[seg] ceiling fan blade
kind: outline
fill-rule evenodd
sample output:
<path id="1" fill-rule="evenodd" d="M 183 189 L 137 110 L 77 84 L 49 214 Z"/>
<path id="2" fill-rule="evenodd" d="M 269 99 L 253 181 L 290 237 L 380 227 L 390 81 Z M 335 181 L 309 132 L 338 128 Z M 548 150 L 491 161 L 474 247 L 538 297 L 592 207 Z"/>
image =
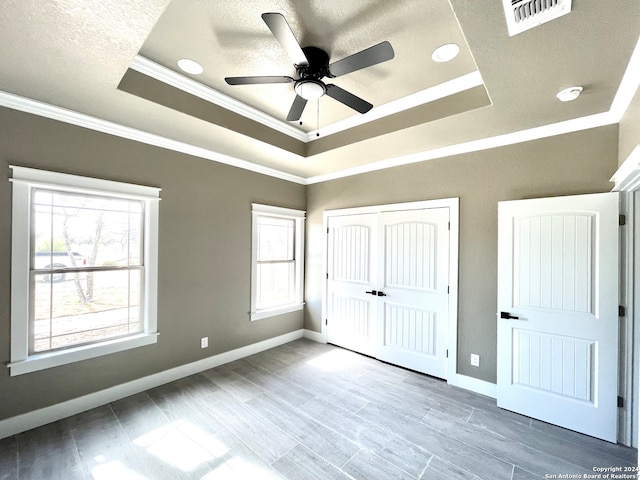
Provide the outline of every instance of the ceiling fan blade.
<path id="1" fill-rule="evenodd" d="M 288 55 L 295 65 L 300 66 L 307 66 L 309 63 L 307 58 L 295 37 L 291 29 L 283 15 L 279 13 L 263 13 L 262 18 L 269 28 L 287 55 Z"/>
<path id="2" fill-rule="evenodd" d="M 363 114 L 367 112 L 373 108 L 373 105 L 343 89 L 333 84 L 326 84 L 326 94 L 334 99 L 355 110 Z"/>
<path id="3" fill-rule="evenodd" d="M 294 79 L 290 77 L 286 76 L 245 76 L 243 77 L 226 77 L 225 80 L 229 85 L 236 85 L 259 84 L 289 83 L 294 82 Z"/>
<path id="4" fill-rule="evenodd" d="M 394 50 L 388 41 L 384 41 L 378 44 L 342 59 L 329 65 L 329 71 L 332 77 L 336 77 L 340 76 L 371 66 L 390 60 L 395 56 Z"/>
<path id="5" fill-rule="evenodd" d="M 289 121 L 298 121 L 302 114 L 307 102 L 307 100 L 297 94 L 288 114 L 286 120 Z"/>

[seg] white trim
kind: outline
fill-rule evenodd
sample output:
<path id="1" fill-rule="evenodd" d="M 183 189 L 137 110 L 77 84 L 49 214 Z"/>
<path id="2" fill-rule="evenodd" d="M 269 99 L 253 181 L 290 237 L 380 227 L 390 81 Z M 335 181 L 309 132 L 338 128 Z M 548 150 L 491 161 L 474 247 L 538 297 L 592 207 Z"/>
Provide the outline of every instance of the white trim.
<path id="1" fill-rule="evenodd" d="M 610 180 L 615 184 L 612 191 L 624 191 L 628 192 L 638 190 L 640 189 L 640 145 L 637 145 L 614 174 Z"/>
<path id="2" fill-rule="evenodd" d="M 11 376 L 20 375 L 84 360 L 157 343 L 157 333 L 151 333 L 149 334 L 142 334 L 131 337 L 120 338 L 95 344 L 85 345 L 60 351 L 56 351 L 49 353 L 28 356 L 25 360 L 13 362 L 7 365 L 10 369 Z"/>
<path id="3" fill-rule="evenodd" d="M 613 115 L 606 112 L 588 116 L 510 133 L 462 143 L 378 161 L 330 173 L 306 178 L 306 184 L 308 185 L 404 165 L 489 149 L 555 136 L 617 123 Z"/>
<path id="4" fill-rule="evenodd" d="M 616 123 L 619 123 L 624 115 L 640 86 L 640 75 L 637 73 L 640 72 L 640 36 L 635 47 L 620 84 L 609 111 L 616 120 Z"/>
<path id="5" fill-rule="evenodd" d="M 11 361 L 8 365 L 11 376 L 24 374 L 157 343 L 157 269 L 158 247 L 158 208 L 161 189 L 157 188 L 48 171 L 10 165 L 12 176 L 9 180 L 13 183 L 12 203 L 11 339 Z M 120 198 L 134 198 L 144 204 L 144 276 L 142 294 L 144 332 L 126 337 L 106 340 L 97 343 L 81 345 L 63 350 L 29 354 L 29 342 L 30 295 L 33 287 L 30 282 L 30 247 L 32 240 L 31 212 L 32 189 L 36 187 L 43 187 L 65 192 L 71 191 L 112 196 Z"/>
<path id="6" fill-rule="evenodd" d="M 122 125 L 56 106 L 6 92 L 0 91 L 0 105 L 5 107 L 124 138 L 210 160 L 300 184 L 307 185 L 408 164 L 515 144 L 548 137 L 619 123 L 630 103 L 640 84 L 640 39 L 639 39 L 609 111 L 556 123 L 487 138 L 419 152 L 412 154 L 383 160 L 335 172 L 305 178 L 279 170 L 255 164 L 249 161 Z"/>
<path id="7" fill-rule="evenodd" d="M 638 397 L 635 393 L 638 387 L 634 373 L 636 368 L 634 362 L 637 363 L 637 355 L 634 355 L 634 347 L 638 328 L 634 330 L 634 267 L 635 263 L 634 240 L 635 208 L 633 192 L 622 192 L 620 196 L 620 212 L 626 214 L 627 222 L 620 232 L 620 265 L 620 305 L 624 305 L 626 312 L 625 317 L 619 319 L 620 342 L 618 395 L 624 397 L 624 406 L 619 409 L 618 432 L 618 442 L 628 446 L 637 446 Z"/>
<path id="8" fill-rule="evenodd" d="M 318 137 L 319 130 L 314 130 L 309 132 L 306 137 L 306 142 L 311 142 L 324 137 L 352 128 L 422 105 L 471 89 L 484 84 L 479 70 L 470 73 L 443 83 L 373 108 L 365 115 L 353 115 L 343 120 L 321 127 L 320 130 L 323 136 Z"/>
<path id="9" fill-rule="evenodd" d="M 252 203 L 252 224 L 251 235 L 252 239 L 251 262 L 251 291 L 250 302 L 251 308 L 249 313 L 251 321 L 259 320 L 291 312 L 302 310 L 304 306 L 304 260 L 305 256 L 304 245 L 306 211 L 261 204 Z M 257 274 L 258 254 L 258 219 L 262 216 L 280 217 L 294 221 L 294 254 L 295 282 L 294 303 L 258 310 L 256 306 L 257 302 L 258 282 Z"/>
<path id="10" fill-rule="evenodd" d="M 304 329 L 304 333 L 303 334 L 304 338 L 320 343 L 325 343 L 326 345 L 326 338 L 321 334 L 323 333 L 316 332 L 312 330 L 306 329 Z"/>
<path id="11" fill-rule="evenodd" d="M 318 139 L 317 130 L 306 132 L 285 121 L 281 120 L 207 86 L 142 56 L 137 54 L 129 68 L 166 84 L 196 96 L 206 101 L 222 107 L 266 126 L 302 142 L 308 143 Z M 483 81 L 479 71 L 475 71 L 435 86 L 373 108 L 367 115 L 354 115 L 340 121 L 323 126 L 321 130 L 324 137 L 383 118 L 390 115 L 483 85 Z"/>
<path id="12" fill-rule="evenodd" d="M 323 277 L 322 288 L 322 317 L 321 332 L 315 334 L 322 342 L 326 343 L 327 334 L 325 321 L 328 310 L 327 286 L 328 252 L 328 237 L 329 219 L 333 217 L 342 216 L 388 212 L 438 208 L 449 208 L 450 233 L 449 238 L 449 286 L 448 307 L 449 313 L 447 329 L 447 347 L 449 354 L 447 365 L 447 379 L 457 373 L 457 334 L 458 312 L 458 267 L 459 245 L 459 198 L 450 198 L 400 203 L 369 206 L 330 210 L 323 211 L 323 231 L 325 235 L 322 258 Z"/>
<path id="13" fill-rule="evenodd" d="M 635 353 L 640 342 L 640 329 L 636 320 L 636 305 L 640 304 L 640 279 L 638 275 L 639 270 L 635 267 L 640 250 L 640 237 L 637 232 L 640 226 L 640 160 L 640 145 L 637 145 L 631 153 L 614 174 L 610 181 L 615 183 L 612 190 L 622 192 L 621 197 L 623 201 L 627 222 L 623 235 L 623 269 L 621 273 L 622 293 L 621 304 L 625 306 L 626 316 L 621 322 L 622 331 L 625 335 L 620 345 L 625 349 L 621 358 L 620 384 L 624 386 L 624 390 L 620 392 L 625 399 L 624 407 L 620 413 L 619 428 L 619 442 L 637 449 L 639 442 L 640 418 L 639 398 L 640 394 L 640 363 L 639 356 Z"/>
<path id="14" fill-rule="evenodd" d="M 631 194 L 631 198 L 629 202 L 634 204 L 634 214 L 631 222 L 628 222 L 628 226 L 633 242 L 633 253 L 632 262 L 633 268 L 628 269 L 626 278 L 628 283 L 627 288 L 628 295 L 627 300 L 627 310 L 630 312 L 628 316 L 631 320 L 633 329 L 633 366 L 630 373 L 633 377 L 631 381 L 632 385 L 632 429 L 632 440 L 631 444 L 634 448 L 638 448 L 640 441 L 640 408 L 639 404 L 640 398 L 640 357 L 637 353 L 638 346 L 640 345 L 640 328 L 636 318 L 636 314 L 640 305 L 640 268 L 636 267 L 638 258 L 640 255 L 640 192 L 636 191 Z"/>
<path id="15" fill-rule="evenodd" d="M 80 397 L 0 421 L 0 439 L 14 435 L 106 404 L 191 375 L 282 345 L 303 337 L 303 330 L 301 329 L 283 335 L 225 352 L 200 360 L 141 378 Z"/>
<path id="16" fill-rule="evenodd" d="M 305 132 L 282 120 L 278 119 L 255 108 L 247 105 L 212 88 L 154 62 L 140 55 L 136 55 L 131 65 L 131 69 L 207 101 L 262 124 L 279 132 L 306 143 L 308 136 Z"/>
<path id="17" fill-rule="evenodd" d="M 506 146 L 529 141 L 618 123 L 616 117 L 608 112 L 578 118 L 544 126 L 448 146 L 383 160 L 335 172 L 305 178 L 279 170 L 255 164 L 249 161 L 126 126 L 9 93 L 0 91 L 0 106 L 24 112 L 150 145 L 210 160 L 303 185 L 309 185 L 369 172 L 456 155 Z"/>
<path id="18" fill-rule="evenodd" d="M 252 203 L 252 211 L 270 215 L 280 216 L 285 217 L 306 218 L 306 212 L 303 210 L 291 209 L 287 208 L 255 203 Z"/>
<path id="19" fill-rule="evenodd" d="M 67 191 L 72 191 L 85 193 L 94 192 L 98 190 L 108 196 L 112 196 L 116 195 L 120 197 L 154 199 L 159 198 L 161 190 L 160 188 L 107 180 L 97 178 L 66 174 L 62 173 L 18 166 L 13 165 L 9 165 L 12 171 L 12 176 L 9 180 L 12 182 L 23 182 L 33 186 L 48 188 L 61 188 Z"/>
<path id="20" fill-rule="evenodd" d="M 9 93 L 0 91 L 0 106 L 58 121 L 150 145 L 210 160 L 292 182 L 305 185 L 305 178 L 272 168 L 259 165 L 252 162 L 204 148 L 112 122 L 57 106 Z"/>
<path id="21" fill-rule="evenodd" d="M 447 382 L 451 378 L 457 376 L 457 370 L 458 318 L 459 267 L 459 198 L 448 199 L 448 205 L 450 213 L 450 230 L 449 247 L 450 251 L 449 268 L 449 281 L 450 287 L 448 303 L 449 315 L 447 338 L 448 360 L 448 370 Z"/>
<path id="22" fill-rule="evenodd" d="M 304 307 L 304 303 L 290 304 L 292 305 L 281 306 L 274 308 L 257 311 L 252 311 L 250 314 L 252 322 L 253 321 L 259 320 L 289 313 L 302 310 Z"/>
<path id="23" fill-rule="evenodd" d="M 451 375 L 448 381 L 450 385 L 468 390 L 493 398 L 497 398 L 497 385 L 486 381 L 471 377 L 456 373 Z"/>

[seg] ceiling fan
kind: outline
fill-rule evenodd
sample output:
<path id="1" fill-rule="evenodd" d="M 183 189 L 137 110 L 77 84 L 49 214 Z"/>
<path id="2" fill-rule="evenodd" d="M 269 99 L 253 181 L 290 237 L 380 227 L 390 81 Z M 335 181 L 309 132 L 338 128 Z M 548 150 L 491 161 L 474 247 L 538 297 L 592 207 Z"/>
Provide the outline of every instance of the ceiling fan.
<path id="1" fill-rule="evenodd" d="M 295 79 L 289 76 L 260 76 L 226 77 L 225 81 L 230 85 L 267 84 L 278 83 L 293 83 L 296 96 L 287 116 L 286 121 L 299 121 L 308 100 L 318 99 L 325 94 L 351 108 L 363 114 L 369 111 L 373 105 L 359 97 L 333 84 L 327 84 L 322 81 L 323 77 L 334 78 L 387 61 L 394 58 L 394 50 L 389 42 L 385 41 L 337 61 L 329 65 L 329 55 L 323 50 L 314 46 L 301 47 L 295 37 L 289 25 L 283 15 L 279 13 L 263 13 L 262 18 L 284 50 L 293 62 L 299 78 Z"/>

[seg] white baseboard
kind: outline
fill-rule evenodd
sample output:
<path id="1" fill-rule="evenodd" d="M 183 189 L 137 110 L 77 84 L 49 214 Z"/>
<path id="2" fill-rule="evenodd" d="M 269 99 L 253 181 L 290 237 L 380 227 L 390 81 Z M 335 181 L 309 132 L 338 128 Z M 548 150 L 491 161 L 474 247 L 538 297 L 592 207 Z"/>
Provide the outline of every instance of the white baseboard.
<path id="1" fill-rule="evenodd" d="M 462 388 L 493 398 L 497 398 L 497 385 L 486 381 L 463 375 L 455 373 L 449 377 L 448 382 L 451 385 Z"/>
<path id="2" fill-rule="evenodd" d="M 0 421 L 0 439 L 14 435 L 106 404 L 188 376 L 282 345 L 305 336 L 306 331 L 302 329 L 249 345 L 145 377 L 57 404 Z"/>
<path id="3" fill-rule="evenodd" d="M 322 333 L 314 331 L 308 329 L 304 329 L 303 334 L 304 338 L 305 338 L 315 341 L 319 343 L 327 343 L 325 337 Z"/>

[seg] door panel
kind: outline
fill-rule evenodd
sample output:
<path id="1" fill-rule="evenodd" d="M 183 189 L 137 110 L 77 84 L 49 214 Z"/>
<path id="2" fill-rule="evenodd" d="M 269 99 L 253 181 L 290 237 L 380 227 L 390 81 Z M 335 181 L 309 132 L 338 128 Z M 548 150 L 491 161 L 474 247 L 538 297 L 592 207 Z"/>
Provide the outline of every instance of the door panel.
<path id="1" fill-rule="evenodd" d="M 618 197 L 616 193 L 505 202 L 499 203 L 499 249 L 498 310 L 513 318 L 498 318 L 498 406 L 610 441 L 616 441 L 617 423 L 618 331 Z"/>
<path id="2" fill-rule="evenodd" d="M 383 346 L 433 356 L 436 352 L 437 342 L 436 319 L 436 312 L 416 309 L 415 307 L 409 307 L 402 305 L 395 305 L 387 301 L 385 304 L 385 334 Z"/>
<path id="3" fill-rule="evenodd" d="M 330 217 L 329 222 L 328 271 L 328 318 L 330 322 L 327 329 L 327 341 L 334 344 L 375 357 L 377 328 L 376 321 L 376 298 L 365 292 L 374 290 L 376 279 L 376 266 L 372 254 L 376 249 L 377 241 L 375 234 L 377 227 L 377 214 L 365 214 L 340 217 Z"/>
<path id="4" fill-rule="evenodd" d="M 399 365 L 446 379 L 446 351 L 448 308 L 449 242 L 448 232 L 449 208 L 398 211 L 333 217 L 329 217 L 328 264 L 328 312 L 327 341 Z"/>
<path id="5" fill-rule="evenodd" d="M 435 208 L 429 209 L 380 213 L 379 241 L 384 247 L 381 251 L 380 265 L 385 265 L 380 284 L 385 295 L 380 299 L 378 326 L 384 334 L 379 337 L 377 358 L 435 376 L 446 378 L 446 351 L 448 307 L 448 267 L 449 263 L 448 240 L 449 208 Z"/>

